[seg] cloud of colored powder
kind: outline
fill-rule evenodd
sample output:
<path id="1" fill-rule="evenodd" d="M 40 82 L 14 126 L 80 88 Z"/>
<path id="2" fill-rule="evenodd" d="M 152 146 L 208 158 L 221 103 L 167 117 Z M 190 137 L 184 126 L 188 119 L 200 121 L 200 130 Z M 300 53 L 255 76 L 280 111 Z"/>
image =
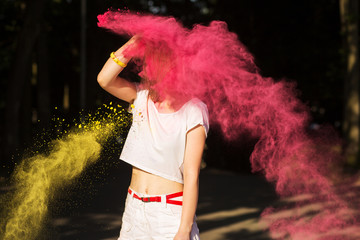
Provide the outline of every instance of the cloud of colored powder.
<path id="1" fill-rule="evenodd" d="M 236 34 L 228 31 L 226 23 L 221 21 L 213 21 L 208 26 L 196 25 L 191 29 L 184 28 L 181 23 L 172 17 L 163 17 L 118 10 L 110 10 L 98 17 L 98 25 L 120 35 L 129 37 L 135 35 L 141 36 L 137 48 L 128 49 L 125 54 L 134 58 L 141 71 L 140 76 L 147 80 L 146 84 L 159 93 L 171 93 L 180 101 L 184 102 L 189 98 L 197 97 L 206 103 L 209 109 L 211 123 L 220 127 L 225 137 L 230 140 L 235 139 L 244 132 L 250 133 L 253 137 L 258 139 L 250 158 L 253 172 L 263 172 L 268 181 L 273 182 L 280 197 L 309 196 L 305 199 L 279 207 L 270 207 L 263 212 L 262 218 L 269 222 L 272 238 L 289 239 L 352 239 L 350 235 L 333 233 L 325 236 L 324 233 L 355 227 L 359 224 L 358 210 L 360 204 L 351 197 L 346 197 L 352 192 L 344 184 L 340 169 L 342 159 L 341 152 L 341 140 L 332 128 L 324 126 L 316 132 L 308 129 L 311 118 L 308 107 L 297 98 L 296 83 L 285 80 L 276 81 L 271 78 L 261 76 L 252 56 L 238 39 Z M 293 215 L 282 218 L 274 218 L 275 214 L 294 208 Z M 299 211 L 306 206 L 314 206 L 321 203 L 321 208 L 315 208 L 310 211 Z M 157 60 L 165 56 L 169 63 L 164 70 L 162 62 Z"/>
<path id="2" fill-rule="evenodd" d="M 47 153 L 37 154 L 31 157 L 24 159 L 16 169 L 12 177 L 15 190 L 4 197 L 1 203 L 2 215 L 0 222 L 0 238 L 5 240 L 36 239 L 42 228 L 48 212 L 49 202 L 56 197 L 57 190 L 72 183 L 84 170 L 84 169 L 98 160 L 104 146 L 109 138 L 120 134 L 129 123 L 129 117 L 124 110 L 114 106 L 111 104 L 101 108 L 94 114 L 83 115 L 82 118 L 87 118 L 81 123 L 77 123 L 68 133 L 64 133 L 55 140 L 48 143 Z"/>

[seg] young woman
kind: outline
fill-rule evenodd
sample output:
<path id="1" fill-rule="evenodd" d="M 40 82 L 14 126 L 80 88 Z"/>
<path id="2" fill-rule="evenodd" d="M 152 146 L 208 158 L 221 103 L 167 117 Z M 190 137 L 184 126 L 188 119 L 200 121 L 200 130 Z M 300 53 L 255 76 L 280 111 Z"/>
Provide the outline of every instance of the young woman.
<path id="1" fill-rule="evenodd" d="M 202 155 L 209 126 L 207 109 L 205 104 L 196 98 L 185 101 L 181 100 L 172 94 L 165 93 L 160 95 L 151 88 L 151 84 L 146 79 L 138 85 L 130 82 L 118 76 L 130 59 L 123 53 L 129 48 L 137 48 L 138 37 L 133 37 L 123 46 L 111 55 L 98 75 L 98 82 L 101 87 L 116 97 L 130 103 L 133 115 L 133 122 L 131 127 L 120 158 L 133 166 L 132 175 L 125 206 L 119 240 L 152 239 L 199 240 L 199 232 L 195 220 L 195 214 L 198 200 L 199 174 Z M 165 74 L 157 74 L 158 79 L 151 79 L 161 85 L 161 78 Z M 159 57 L 152 58 L 155 61 L 166 58 L 162 52 Z M 151 49 L 152 54 L 157 54 L 158 49 Z M 165 65 L 163 71 L 167 71 Z"/>

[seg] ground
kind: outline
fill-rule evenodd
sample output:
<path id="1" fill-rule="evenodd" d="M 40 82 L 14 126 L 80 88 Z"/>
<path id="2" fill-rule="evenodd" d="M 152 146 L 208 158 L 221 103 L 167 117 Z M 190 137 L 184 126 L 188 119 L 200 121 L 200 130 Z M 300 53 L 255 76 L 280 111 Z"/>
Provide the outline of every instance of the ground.
<path id="1" fill-rule="evenodd" d="M 210 240 L 237 240 L 241 239 L 254 240 L 263 240 L 272 239 L 268 236 L 266 223 L 260 221 L 260 215 L 263 209 L 277 200 L 273 188 L 261 176 L 248 174 L 239 174 L 211 169 L 202 169 L 200 176 L 200 190 L 197 219 L 201 239 Z M 53 204 L 48 229 L 43 235 L 43 239 L 80 240 L 84 239 L 95 240 L 117 240 L 121 224 L 121 217 L 130 177 L 130 167 L 121 162 L 116 168 L 108 169 L 106 177 L 102 176 L 96 181 L 89 185 L 85 184 L 73 188 L 70 192 L 66 190 L 67 194 L 61 193 L 61 197 Z"/>

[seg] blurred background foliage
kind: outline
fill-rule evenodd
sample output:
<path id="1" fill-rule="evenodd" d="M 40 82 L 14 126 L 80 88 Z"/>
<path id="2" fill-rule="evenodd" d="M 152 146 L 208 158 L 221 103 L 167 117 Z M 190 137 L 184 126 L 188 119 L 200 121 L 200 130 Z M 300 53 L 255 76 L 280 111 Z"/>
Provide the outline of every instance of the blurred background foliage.
<path id="1" fill-rule="evenodd" d="M 42 128 L 53 129 L 51 120 L 52 116 L 60 116 L 70 120 L 79 116 L 81 108 L 81 74 L 86 77 L 84 89 L 85 109 L 91 111 L 106 102 L 115 100 L 99 87 L 96 81 L 97 74 L 108 57 L 109 53 L 122 45 L 127 40 L 97 27 L 96 15 L 104 13 L 110 7 L 163 15 L 172 15 L 189 27 L 196 23 L 207 24 L 213 20 L 221 20 L 227 22 L 230 31 L 237 33 L 240 39 L 254 56 L 264 76 L 270 76 L 277 80 L 282 79 L 294 80 L 298 83 L 299 97 L 310 107 L 313 118 L 311 128 L 316 129 L 319 124 L 328 123 L 336 128 L 340 134 L 343 121 L 344 81 L 346 74 L 346 52 L 342 41 L 339 2 L 335 0 L 307 0 L 297 1 L 279 0 L 275 1 L 259 0 L 125 0 L 94 0 L 86 2 L 86 52 L 81 52 L 81 0 L 1 0 L 0 7 L 0 95 L 1 170 L 5 174 L 9 172 L 25 148 L 31 146 L 34 137 Z M 217 130 L 213 128 L 208 139 L 205 160 L 208 166 L 248 172 L 250 168 L 248 159 L 255 141 L 242 136 L 235 142 L 225 142 Z M 80 64 L 82 54 L 86 54 L 86 66 Z M 124 76 L 133 77 L 132 73 L 128 71 Z"/>

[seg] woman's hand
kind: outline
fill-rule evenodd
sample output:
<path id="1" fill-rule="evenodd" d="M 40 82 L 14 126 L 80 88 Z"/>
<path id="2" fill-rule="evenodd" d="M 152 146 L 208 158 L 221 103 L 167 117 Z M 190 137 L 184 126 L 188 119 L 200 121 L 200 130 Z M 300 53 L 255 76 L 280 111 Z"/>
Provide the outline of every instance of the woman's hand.
<path id="1" fill-rule="evenodd" d="M 132 48 L 137 48 L 139 42 L 141 38 L 140 35 L 135 35 L 131 37 L 117 52 L 119 55 L 122 55 L 122 51 L 127 48 L 129 47 Z"/>
<path id="2" fill-rule="evenodd" d="M 139 35 L 135 35 L 133 36 L 132 36 L 128 42 L 130 43 L 128 44 L 134 44 L 135 42 L 135 44 L 140 40 L 141 36 Z"/>
<path id="3" fill-rule="evenodd" d="M 121 71 L 122 71 L 124 67 L 119 65 L 111 58 L 109 58 L 98 75 L 97 80 L 100 86 L 105 90 L 116 97 L 130 103 L 133 102 L 136 97 L 136 88 L 134 84 L 118 76 Z M 126 43 L 115 52 L 115 55 L 118 60 L 126 65 L 129 62 L 130 58 L 126 58 L 123 53 L 128 47 L 132 48 L 136 48 L 139 40 L 141 36 L 135 35 Z"/>
<path id="4" fill-rule="evenodd" d="M 190 240 L 190 233 L 186 232 L 178 231 L 174 238 L 174 240 Z"/>

